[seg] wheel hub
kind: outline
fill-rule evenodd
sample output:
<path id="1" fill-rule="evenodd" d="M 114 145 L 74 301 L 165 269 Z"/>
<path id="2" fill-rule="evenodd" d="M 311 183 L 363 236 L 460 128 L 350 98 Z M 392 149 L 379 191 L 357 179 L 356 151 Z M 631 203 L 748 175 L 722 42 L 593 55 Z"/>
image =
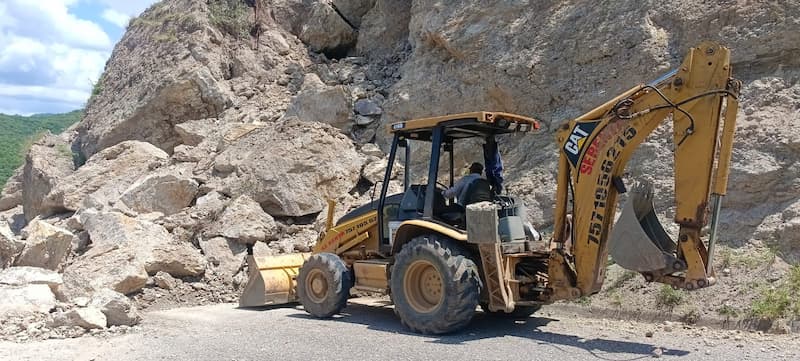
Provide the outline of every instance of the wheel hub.
<path id="1" fill-rule="evenodd" d="M 409 303 L 417 312 L 424 313 L 428 313 L 434 310 L 442 303 L 444 290 L 444 286 L 441 275 L 434 265 L 427 261 L 423 260 L 419 260 L 412 263 L 409 267 L 404 278 L 404 291 Z"/>
<path id="2" fill-rule="evenodd" d="M 306 280 L 306 288 L 308 291 L 308 295 L 311 300 L 316 303 L 322 303 L 327 295 L 328 289 L 328 283 L 322 271 L 315 269 L 308 273 L 309 274 Z"/>

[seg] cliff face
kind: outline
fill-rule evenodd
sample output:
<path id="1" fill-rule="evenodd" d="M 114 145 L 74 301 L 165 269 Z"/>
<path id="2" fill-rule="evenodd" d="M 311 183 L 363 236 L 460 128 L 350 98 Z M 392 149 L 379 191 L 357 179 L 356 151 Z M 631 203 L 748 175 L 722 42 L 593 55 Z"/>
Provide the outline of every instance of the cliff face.
<path id="1" fill-rule="evenodd" d="M 746 1 L 545 1 L 261 0 L 253 2 L 234 0 L 164 0 L 134 19 L 109 60 L 98 89 L 76 131 L 32 147 L 31 161 L 70 149 L 77 154 L 77 169 L 65 162 L 29 162 L 20 178 L 46 180 L 21 185 L 42 196 L 0 214 L 10 225 L 0 238 L 3 264 L 14 263 L 26 247 L 18 235 L 26 220 L 51 224 L 73 239 L 68 257 L 53 268 L 64 272 L 63 302 L 112 290 L 133 295 L 146 306 L 162 294 L 204 294 L 197 302 L 225 300 L 244 278 L 239 266 L 245 250 L 236 241 L 260 234 L 258 253 L 305 251 L 323 223 L 326 197 L 339 200 L 338 214 L 369 200 L 369 189 L 381 170 L 387 123 L 413 118 L 477 110 L 507 111 L 542 118 L 547 128 L 540 134 L 503 140 L 509 190 L 524 197 L 533 223 L 544 230 L 552 224 L 557 154 L 552 133 L 557 125 L 642 82 L 652 80 L 677 65 L 689 47 L 709 38 L 732 48 L 735 77 L 745 80 L 729 193 L 725 200 L 721 235 L 724 245 L 747 252 L 768 246 L 787 261 L 796 262 L 800 247 L 800 170 L 797 164 L 800 133 L 791 127 L 800 114 L 800 5 L 787 2 L 765 3 Z M 666 126 L 643 144 L 628 167 L 632 176 L 651 179 L 658 187 L 657 208 L 664 221 L 671 219 L 671 146 Z M 176 287 L 170 277 L 193 277 L 212 288 Z M 88 274 L 102 273 L 127 258 L 126 267 L 86 284 Z M 468 162 L 473 151 L 465 147 L 457 162 Z M 148 240 L 135 248 L 137 236 Z"/>

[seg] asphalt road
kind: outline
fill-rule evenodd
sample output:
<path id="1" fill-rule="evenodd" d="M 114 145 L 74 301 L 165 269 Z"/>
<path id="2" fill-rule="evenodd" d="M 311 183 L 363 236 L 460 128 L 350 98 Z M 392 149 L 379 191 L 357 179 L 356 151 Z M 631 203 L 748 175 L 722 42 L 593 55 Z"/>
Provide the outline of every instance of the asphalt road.
<path id="1" fill-rule="evenodd" d="M 479 312 L 467 330 L 454 335 L 430 336 L 413 334 L 404 329 L 394 315 L 392 309 L 379 300 L 360 299 L 350 303 L 344 315 L 328 320 L 313 319 L 298 307 L 239 309 L 230 304 L 169 310 L 149 313 L 140 332 L 108 338 L 88 337 L 64 340 L 51 340 L 21 344 L 0 342 L 0 360 L 105 360 L 116 361 L 139 360 L 464 360 L 626 360 L 649 359 L 658 355 L 661 359 L 683 360 L 800 360 L 800 338 L 796 336 L 759 335 L 755 333 L 687 328 L 678 325 L 665 330 L 663 326 L 625 321 L 588 319 L 546 308 L 534 317 L 523 320 L 496 319 Z M 646 337 L 646 331 L 653 331 L 653 337 Z"/>

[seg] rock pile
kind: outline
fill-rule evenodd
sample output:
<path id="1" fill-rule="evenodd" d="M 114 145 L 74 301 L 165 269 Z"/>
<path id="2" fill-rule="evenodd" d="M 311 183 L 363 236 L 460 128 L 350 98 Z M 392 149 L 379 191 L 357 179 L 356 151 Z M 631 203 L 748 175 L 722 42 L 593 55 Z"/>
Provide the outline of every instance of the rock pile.
<path id="1" fill-rule="evenodd" d="M 790 130 L 800 108 L 800 39 L 796 29 L 800 8 L 797 4 L 710 4 L 689 0 L 670 3 L 626 0 L 602 7 L 591 1 L 555 2 L 461 1 L 457 6 L 427 1 L 361 0 L 259 0 L 258 12 L 239 0 L 164 0 L 133 20 L 116 48 L 78 127 L 60 136 L 46 136 L 32 147 L 23 165 L 0 192 L 0 286 L 1 312 L 37 326 L 26 327 L 12 321 L 2 334 L 57 337 L 81 334 L 59 328 L 129 327 L 139 320 L 137 308 L 236 300 L 236 288 L 246 279 L 242 265 L 245 243 L 255 242 L 258 255 L 308 250 L 325 220 L 326 198 L 338 200 L 337 216 L 369 200 L 370 187 L 381 179 L 385 165 L 386 124 L 411 118 L 487 109 L 537 116 L 552 130 L 560 121 L 574 117 L 638 82 L 650 80 L 678 64 L 686 49 L 703 39 L 715 39 L 733 48 L 735 75 L 745 80 L 738 142 L 722 226 L 722 238 L 732 245 L 761 241 L 776 244 L 794 262 L 800 248 L 798 133 Z M 551 224 L 557 154 L 551 130 L 542 134 L 502 140 L 509 190 L 524 197 L 532 222 L 542 229 Z M 631 164 L 631 172 L 670 190 L 670 143 L 659 138 L 646 142 Z M 669 197 L 659 196 L 658 208 L 669 219 Z M 470 153 L 461 151 L 457 162 L 466 161 Z"/>

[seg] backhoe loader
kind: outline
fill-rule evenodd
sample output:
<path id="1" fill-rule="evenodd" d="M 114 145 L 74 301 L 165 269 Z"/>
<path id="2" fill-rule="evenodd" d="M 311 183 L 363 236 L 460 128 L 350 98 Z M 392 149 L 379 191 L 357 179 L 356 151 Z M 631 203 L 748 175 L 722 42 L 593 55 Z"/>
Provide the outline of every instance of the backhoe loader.
<path id="1" fill-rule="evenodd" d="M 469 323 L 479 305 L 488 313 L 532 314 L 543 304 L 589 296 L 600 291 L 609 254 L 618 265 L 641 273 L 646 281 L 663 283 L 689 291 L 714 285 L 713 253 L 722 198 L 726 191 L 741 82 L 731 78 L 730 50 L 714 42 L 705 42 L 690 50 L 679 67 L 647 84 L 636 86 L 577 118 L 564 123 L 555 132 L 559 153 L 553 237 L 546 243 L 526 220 L 526 209 L 518 197 L 502 193 L 503 167 L 496 140 L 505 135 L 541 131 L 536 119 L 502 112 L 475 112 L 404 121 L 389 125 L 393 139 L 378 199 L 352 211 L 334 223 L 334 203 L 329 203 L 327 223 L 311 253 L 259 258 L 248 256 L 249 279 L 239 304 L 244 307 L 300 301 L 311 315 L 323 318 L 337 314 L 345 307 L 352 289 L 390 295 L 400 322 L 417 333 L 438 334 L 456 331 Z M 651 184 L 624 179 L 626 164 L 640 143 L 662 123 L 672 121 L 674 150 L 675 218 L 678 240 L 673 240 L 656 218 Z M 470 139 L 482 142 L 487 181 L 493 190 L 491 198 L 462 207 L 443 198 L 442 191 L 448 186 L 440 181 L 440 159 L 446 156 L 450 186 L 454 178 L 453 145 Z M 405 171 L 410 169 L 411 145 L 422 144 L 430 147 L 427 177 L 421 183 L 411 181 L 408 170 L 403 173 L 403 193 L 387 195 L 399 152 L 404 151 Z M 628 199 L 616 221 L 618 195 L 628 192 Z M 701 239 L 701 231 L 710 220 L 710 229 L 707 240 Z"/>

